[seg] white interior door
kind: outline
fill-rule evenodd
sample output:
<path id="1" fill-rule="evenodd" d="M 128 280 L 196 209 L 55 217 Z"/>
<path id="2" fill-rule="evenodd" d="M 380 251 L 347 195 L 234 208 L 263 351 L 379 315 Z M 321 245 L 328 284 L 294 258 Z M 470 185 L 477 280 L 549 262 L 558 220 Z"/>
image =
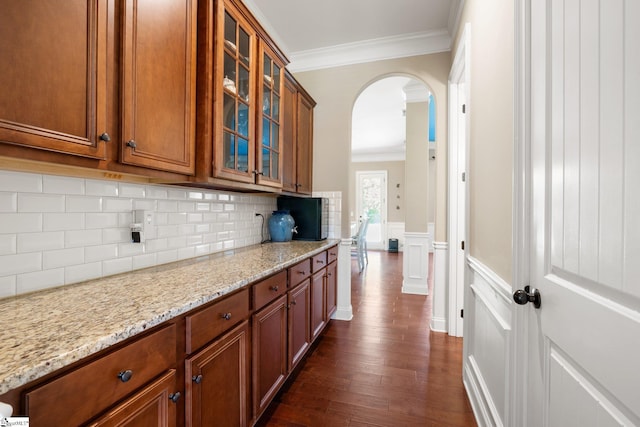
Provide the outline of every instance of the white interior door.
<path id="1" fill-rule="evenodd" d="M 368 249 L 385 249 L 387 230 L 386 232 L 387 216 L 387 171 L 356 171 L 356 209 L 358 217 L 368 217 L 369 221 L 366 239 Z"/>
<path id="2" fill-rule="evenodd" d="M 529 373 L 525 399 L 528 426 L 640 426 L 640 121 L 640 3 L 636 0 L 556 0 L 543 2 L 532 0 L 528 2 L 531 14 L 531 55 L 528 67 L 531 84 L 531 208 L 530 285 L 540 290 L 541 306 L 538 310 L 530 303 L 525 306 L 529 339 L 527 352 Z"/>

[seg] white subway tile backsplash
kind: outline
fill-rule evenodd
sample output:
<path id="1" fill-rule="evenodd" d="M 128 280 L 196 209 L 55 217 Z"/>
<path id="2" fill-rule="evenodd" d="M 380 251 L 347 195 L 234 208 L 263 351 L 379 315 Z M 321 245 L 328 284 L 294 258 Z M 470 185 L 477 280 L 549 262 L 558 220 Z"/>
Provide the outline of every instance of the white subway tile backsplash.
<path id="1" fill-rule="evenodd" d="M 140 184 L 0 171 L 0 298 L 31 291 L 96 278 L 103 276 L 259 243 L 261 238 L 262 221 L 253 214 L 260 211 L 266 218 L 275 208 L 275 197 L 240 194 L 207 190 L 197 190 L 160 185 Z M 155 212 L 156 236 L 141 244 L 131 243 L 130 226 L 135 208 Z"/>
<path id="2" fill-rule="evenodd" d="M 65 212 L 65 196 L 61 195 L 40 194 L 34 193 L 20 193 L 18 196 L 18 212 L 32 213 L 37 212 Z"/>
<path id="3" fill-rule="evenodd" d="M 119 193 L 119 186 L 117 182 L 104 181 L 92 180 L 86 180 L 85 185 L 85 194 L 89 195 L 100 196 L 110 196 L 117 197 Z"/>
<path id="4" fill-rule="evenodd" d="M 65 276 L 63 267 L 58 269 L 55 269 L 17 275 L 17 293 L 21 294 L 22 293 L 31 292 L 48 288 L 64 285 Z"/>
<path id="5" fill-rule="evenodd" d="M 10 255 L 4 255 L 0 257 L 0 276 L 6 276 L 37 271 L 42 270 L 42 253 L 38 252 Z"/>
<path id="6" fill-rule="evenodd" d="M 14 296 L 17 294 L 16 283 L 16 275 L 0 277 L 0 298 L 4 298 Z"/>
<path id="7" fill-rule="evenodd" d="M 122 199 L 118 198 L 103 198 L 103 212 L 114 212 L 133 211 L 133 202 L 131 199 L 123 198 Z"/>
<path id="8" fill-rule="evenodd" d="M 85 262 L 84 257 L 84 248 L 70 248 L 72 249 L 67 249 L 43 252 L 43 256 L 42 265 L 44 270 L 82 264 Z"/>
<path id="9" fill-rule="evenodd" d="M 43 214 L 37 213 L 0 213 L 0 234 L 11 233 L 34 232 L 42 231 L 43 227 Z"/>
<path id="10" fill-rule="evenodd" d="M 130 229 L 127 227 L 126 229 L 122 228 L 113 229 L 102 229 L 102 243 L 120 243 L 131 242 L 132 238 Z"/>
<path id="11" fill-rule="evenodd" d="M 74 213 L 75 212 L 102 212 L 102 198 L 98 197 L 82 196 L 66 196 L 66 212 Z"/>
<path id="12" fill-rule="evenodd" d="M 65 231 L 65 247 L 67 248 L 82 247 L 98 245 L 102 244 L 102 236 L 103 234 L 101 229 L 88 229 L 86 230 L 75 230 Z"/>
<path id="13" fill-rule="evenodd" d="M 18 253 L 36 252 L 59 249 L 63 249 L 65 246 L 65 237 L 64 232 L 60 231 L 56 232 L 28 233 L 22 233 L 17 236 L 17 249 Z"/>
<path id="14" fill-rule="evenodd" d="M 109 244 L 107 245 L 88 246 L 84 248 L 85 256 L 85 262 L 89 263 L 97 261 L 102 261 L 115 258 L 118 256 L 118 244 Z"/>
<path id="15" fill-rule="evenodd" d="M 124 258 L 120 258 L 109 260 L 103 261 L 103 265 L 102 274 L 105 276 L 127 272 L 133 270 L 133 261 L 131 257 L 126 257 Z"/>
<path id="16" fill-rule="evenodd" d="M 43 213 L 43 230 L 46 231 L 74 230 L 84 228 L 85 215 L 81 213 Z"/>
<path id="17" fill-rule="evenodd" d="M 178 259 L 183 260 L 181 259 L 186 259 L 195 257 L 196 256 L 195 249 L 194 247 L 184 247 L 178 249 Z"/>
<path id="18" fill-rule="evenodd" d="M 0 255 L 6 255 L 15 254 L 17 251 L 17 238 L 16 234 L 0 234 Z"/>
<path id="19" fill-rule="evenodd" d="M 67 267 L 65 269 L 65 284 L 70 284 L 92 279 L 98 278 L 102 276 L 102 262 L 93 262 L 95 263 L 90 263 Z"/>
<path id="20" fill-rule="evenodd" d="M 43 192 L 53 194 L 78 195 L 85 194 L 85 181 L 82 179 L 67 177 L 43 175 Z"/>
<path id="21" fill-rule="evenodd" d="M 0 171 L 0 191 L 11 191 L 25 193 L 42 192 L 43 185 L 42 184 L 42 175 L 25 173 L 17 173 L 6 171 Z"/>
<path id="22" fill-rule="evenodd" d="M 0 212 L 17 212 L 17 193 L 4 192 L 0 192 Z"/>
<path id="23" fill-rule="evenodd" d="M 88 229 L 92 229 L 113 228 L 118 227 L 118 213 L 88 213 L 84 216 L 86 221 L 85 226 Z"/>
<path id="24" fill-rule="evenodd" d="M 176 249 L 172 249 L 172 250 L 163 251 L 157 253 L 157 258 L 158 264 L 163 264 L 177 261 L 178 259 L 178 254 Z"/>
<path id="25" fill-rule="evenodd" d="M 145 254 L 132 257 L 133 263 L 133 270 L 135 270 L 155 266 L 157 263 L 157 253 L 151 253 L 149 254 Z"/>
<path id="26" fill-rule="evenodd" d="M 125 183 L 119 183 L 119 197 L 143 198 L 145 197 L 145 187 L 141 185 Z"/>

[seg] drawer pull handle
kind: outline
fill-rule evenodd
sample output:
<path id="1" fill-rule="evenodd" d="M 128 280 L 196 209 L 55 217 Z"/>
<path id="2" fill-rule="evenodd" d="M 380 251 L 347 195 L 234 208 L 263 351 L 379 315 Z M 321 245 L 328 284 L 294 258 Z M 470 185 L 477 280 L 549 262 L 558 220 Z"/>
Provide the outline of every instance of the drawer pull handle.
<path id="1" fill-rule="evenodd" d="M 133 374 L 134 373 L 130 370 L 125 370 L 120 372 L 119 372 L 117 376 L 123 382 L 127 382 L 132 378 Z"/>
<path id="2" fill-rule="evenodd" d="M 181 395 L 180 391 L 175 393 L 173 393 L 169 394 L 169 401 L 170 399 L 173 403 L 177 403 Z"/>
<path id="3" fill-rule="evenodd" d="M 232 316 L 231 317 L 231 313 L 225 313 L 221 315 L 222 318 L 226 320 L 230 320 Z"/>
<path id="4" fill-rule="evenodd" d="M 298 274 L 304 275 L 307 273 L 304 271 L 298 271 Z"/>
<path id="5" fill-rule="evenodd" d="M 126 146 L 129 147 L 133 148 L 133 149 L 137 148 L 137 144 L 136 143 L 134 139 L 127 141 Z"/>
<path id="6" fill-rule="evenodd" d="M 276 284 L 276 286 L 271 286 L 269 289 L 275 292 L 276 292 L 280 289 L 279 288 Z"/>
<path id="7" fill-rule="evenodd" d="M 296 300 L 294 300 L 290 303 L 293 305 L 297 305 L 297 304 Z"/>
<path id="8" fill-rule="evenodd" d="M 324 264 L 324 261 L 322 260 L 317 260 L 316 262 L 319 264 Z"/>
<path id="9" fill-rule="evenodd" d="M 333 252 L 328 253 L 332 256 L 337 256 L 337 254 Z"/>
<path id="10" fill-rule="evenodd" d="M 196 384 L 200 384 L 202 380 L 203 376 L 200 374 L 196 376 L 194 376 L 192 377 L 192 381 L 196 383 Z"/>

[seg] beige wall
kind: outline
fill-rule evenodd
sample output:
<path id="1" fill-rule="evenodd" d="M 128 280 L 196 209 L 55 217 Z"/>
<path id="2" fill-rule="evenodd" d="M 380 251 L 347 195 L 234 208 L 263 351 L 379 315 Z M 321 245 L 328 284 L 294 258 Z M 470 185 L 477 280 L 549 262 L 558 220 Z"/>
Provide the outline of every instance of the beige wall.
<path id="1" fill-rule="evenodd" d="M 406 178 L 407 207 L 405 217 L 405 232 L 428 232 L 428 214 L 429 151 L 428 134 L 428 102 L 411 102 L 406 104 Z"/>
<path id="2" fill-rule="evenodd" d="M 356 171 L 387 171 L 387 198 L 388 196 L 387 219 L 388 222 L 404 222 L 405 210 L 405 161 L 392 161 L 390 162 L 360 162 L 352 163 L 352 173 L 350 176 L 350 182 L 349 186 L 351 194 L 354 194 L 356 185 L 355 178 Z M 355 206 L 356 202 L 355 197 L 351 197 L 349 203 L 350 221 L 357 221 L 356 207 Z"/>
<path id="3" fill-rule="evenodd" d="M 486 265 L 508 282 L 511 282 L 512 260 L 512 195 L 513 93 L 513 38 L 513 2 L 502 0 L 466 0 L 457 39 L 458 41 L 466 23 L 470 23 L 471 38 L 470 43 L 470 97 L 468 101 L 470 117 L 469 187 L 470 194 L 468 243 L 471 255 Z"/>
<path id="4" fill-rule="evenodd" d="M 436 237 L 440 231 L 441 241 L 446 237 L 446 175 L 447 127 L 446 117 L 447 105 L 447 80 L 451 62 L 450 52 L 389 60 L 297 73 L 295 76 L 316 101 L 317 105 L 314 114 L 314 142 L 313 187 L 314 191 L 342 191 L 344 205 L 350 206 L 349 181 L 351 170 L 350 156 L 351 120 L 353 105 L 360 92 L 370 84 L 381 78 L 393 75 L 405 75 L 416 79 L 426 84 L 432 92 L 436 101 L 437 132 L 436 137 L 437 150 L 444 154 L 437 159 L 438 189 L 444 188 L 444 193 L 438 192 L 436 212 Z M 349 224 L 349 210 L 342 211 L 342 224 Z M 342 237 L 349 237 L 349 227 L 342 226 Z"/>

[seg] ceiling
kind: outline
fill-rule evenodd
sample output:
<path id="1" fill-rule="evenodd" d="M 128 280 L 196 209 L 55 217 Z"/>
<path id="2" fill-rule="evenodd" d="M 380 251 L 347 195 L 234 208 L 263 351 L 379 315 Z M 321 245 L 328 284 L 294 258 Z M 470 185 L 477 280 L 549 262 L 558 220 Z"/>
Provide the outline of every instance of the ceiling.
<path id="1" fill-rule="evenodd" d="M 357 63 L 449 51 L 459 19 L 464 0 L 244 0 L 244 2 L 269 33 L 291 62 L 288 67 L 293 73 Z M 410 82 L 407 78 L 394 77 L 390 80 L 377 82 L 362 93 L 366 100 L 360 113 L 354 108 L 352 144 L 357 152 L 397 152 L 404 149 L 403 86 Z"/>

